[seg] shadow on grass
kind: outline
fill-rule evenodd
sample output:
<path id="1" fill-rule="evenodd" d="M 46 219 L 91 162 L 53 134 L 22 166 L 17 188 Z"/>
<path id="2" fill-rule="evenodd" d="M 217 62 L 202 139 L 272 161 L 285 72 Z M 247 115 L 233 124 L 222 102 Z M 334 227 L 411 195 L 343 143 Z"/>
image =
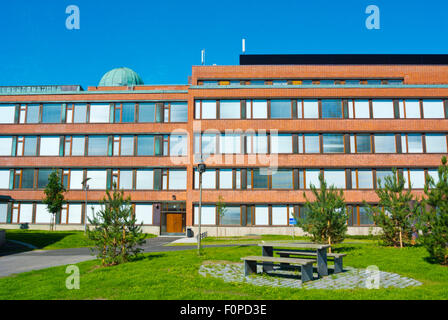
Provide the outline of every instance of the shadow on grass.
<path id="1" fill-rule="evenodd" d="M 61 241 L 65 238 L 73 235 L 77 233 L 72 232 L 68 232 L 54 231 L 52 232 L 48 231 L 26 230 L 8 230 L 6 233 L 6 239 L 19 241 L 33 245 L 40 249 L 50 246 Z"/>
<path id="2" fill-rule="evenodd" d="M 8 241 L 6 241 L 6 243 L 1 247 L 0 248 L 0 257 L 15 254 L 30 251 L 34 250 L 28 247 L 24 246 L 23 246 L 19 244 Z"/>

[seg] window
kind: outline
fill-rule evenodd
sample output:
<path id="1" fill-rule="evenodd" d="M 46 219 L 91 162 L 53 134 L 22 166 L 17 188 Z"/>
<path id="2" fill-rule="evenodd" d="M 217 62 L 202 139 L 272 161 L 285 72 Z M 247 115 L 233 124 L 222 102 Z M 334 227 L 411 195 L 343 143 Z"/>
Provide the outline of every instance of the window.
<path id="1" fill-rule="evenodd" d="M 272 206 L 272 225 L 287 225 L 289 224 L 288 217 L 288 207 L 286 206 Z"/>
<path id="2" fill-rule="evenodd" d="M 2 136 L 4 137 L 0 137 L 0 156 L 11 156 L 12 154 L 12 147 L 13 139 L 12 137 L 8 137 Z"/>
<path id="3" fill-rule="evenodd" d="M 66 137 L 65 138 L 65 156 L 84 156 L 85 152 L 85 137 L 83 136 L 74 136 L 72 137 L 68 136 Z"/>
<path id="4" fill-rule="evenodd" d="M 216 146 L 216 134 L 202 134 L 202 144 L 201 153 L 204 154 L 215 154 L 217 153 Z"/>
<path id="5" fill-rule="evenodd" d="M 17 169 L 16 171 L 15 169 L 14 184 L 14 188 L 17 189 L 33 189 L 34 187 L 34 169 Z"/>
<path id="6" fill-rule="evenodd" d="M 352 188 L 355 189 L 373 189 L 373 175 L 372 170 L 352 170 Z"/>
<path id="7" fill-rule="evenodd" d="M 269 225 L 269 210 L 268 206 L 255 206 L 255 225 Z"/>
<path id="8" fill-rule="evenodd" d="M 240 218 L 241 214 L 241 210 L 240 206 L 227 206 L 223 216 L 219 217 L 219 218 L 220 225 L 240 225 L 241 223 L 241 219 Z"/>
<path id="9" fill-rule="evenodd" d="M 133 171 L 131 170 L 120 170 L 119 173 L 119 188 L 122 189 L 130 190 L 133 189 Z"/>
<path id="10" fill-rule="evenodd" d="M 177 103 L 171 103 L 170 106 L 170 122 L 187 122 L 188 120 L 188 104 L 183 102 L 178 102 L 180 103 L 175 102 Z"/>
<path id="11" fill-rule="evenodd" d="M 360 134 L 356 135 L 352 135 L 350 136 L 351 148 L 351 153 L 371 153 L 371 136 L 367 134 Z"/>
<path id="12" fill-rule="evenodd" d="M 108 136 L 89 136 L 88 139 L 88 155 L 91 156 L 107 156 L 108 154 Z"/>
<path id="13" fill-rule="evenodd" d="M 425 139 L 426 137 L 426 152 L 429 153 L 446 153 L 447 151 L 447 143 L 446 136 L 443 134 L 426 134 Z"/>
<path id="14" fill-rule="evenodd" d="M 110 115 L 110 105 L 108 104 L 91 104 L 90 107 L 90 123 L 109 123 Z"/>
<path id="15" fill-rule="evenodd" d="M 62 108 L 60 104 L 44 104 L 42 108 L 42 123 L 61 123 L 62 118 L 61 116 Z"/>
<path id="16" fill-rule="evenodd" d="M 393 172 L 390 170 L 376 170 L 376 179 L 377 184 L 376 184 L 378 188 L 384 186 L 386 181 L 386 177 L 391 176 L 389 177 L 393 177 Z"/>
<path id="17" fill-rule="evenodd" d="M 406 134 L 408 135 L 403 135 L 401 136 L 402 142 L 402 152 L 405 153 L 423 153 L 423 149 L 422 136 L 421 134 Z"/>
<path id="18" fill-rule="evenodd" d="M 445 118 L 444 105 L 442 100 L 423 100 L 423 112 L 424 118 Z"/>
<path id="19" fill-rule="evenodd" d="M 187 154 L 188 140 L 186 135 L 176 135 L 172 134 L 170 137 L 170 155 L 173 156 L 186 156 Z"/>
<path id="20" fill-rule="evenodd" d="M 74 111 L 73 122 L 76 123 L 86 123 L 87 121 L 87 105 L 81 105 L 75 104 L 74 107 Z"/>
<path id="21" fill-rule="evenodd" d="M 375 134 L 374 137 L 375 153 L 395 153 L 396 151 L 395 136 L 392 134 Z"/>
<path id="22" fill-rule="evenodd" d="M 201 225 L 216 225 L 216 207 L 211 205 L 205 205 L 201 206 Z M 199 207 L 195 205 L 194 210 L 194 224 L 197 225 L 199 224 Z"/>
<path id="23" fill-rule="evenodd" d="M 225 135 L 221 135 L 219 140 L 220 142 L 220 153 L 225 154 L 237 154 L 241 153 L 241 136 L 238 134 L 228 134 L 226 133 Z"/>
<path id="24" fill-rule="evenodd" d="M 391 100 L 373 100 L 372 103 L 373 118 L 378 118 L 382 119 L 387 118 L 394 118 L 394 112 L 393 101 Z"/>
<path id="25" fill-rule="evenodd" d="M 265 169 L 254 169 L 253 172 L 253 188 L 256 189 L 268 189 L 268 177 L 269 177 Z"/>
<path id="26" fill-rule="evenodd" d="M 0 170 L 0 189 L 9 189 L 10 175 L 10 170 L 2 170 L 4 169 Z"/>
<path id="27" fill-rule="evenodd" d="M 233 173 L 231 169 L 220 169 L 219 172 L 219 188 L 222 189 L 232 189 L 233 187 Z"/>
<path id="28" fill-rule="evenodd" d="M 135 120 L 135 103 L 123 103 L 122 106 L 122 115 L 121 122 L 124 123 L 133 123 Z M 118 122 L 116 117 L 115 121 L 116 120 L 115 122 Z"/>
<path id="29" fill-rule="evenodd" d="M 137 170 L 136 173 L 136 189 L 139 190 L 152 190 L 154 187 L 154 174 L 153 170 Z"/>
<path id="30" fill-rule="evenodd" d="M 87 170 L 87 178 L 91 178 L 88 182 L 89 188 L 91 190 L 105 190 L 107 186 L 107 181 L 106 183 L 107 177 L 107 171 L 105 170 Z"/>
<path id="31" fill-rule="evenodd" d="M 17 222 L 20 223 L 32 223 L 33 209 L 33 204 L 27 203 L 28 204 L 22 203 L 20 205 L 20 215 L 19 213 Z M 41 223 L 41 222 L 38 217 L 36 213 L 36 223 Z"/>
<path id="32" fill-rule="evenodd" d="M 275 154 L 278 153 L 292 153 L 293 151 L 293 142 L 292 135 L 290 134 L 280 134 L 276 135 L 271 135 L 271 153 Z"/>
<path id="33" fill-rule="evenodd" d="M 39 121 L 39 113 L 40 105 L 27 105 L 27 112 L 26 119 L 26 123 L 38 123 Z"/>
<path id="34" fill-rule="evenodd" d="M 267 154 L 268 146 L 268 138 L 266 134 L 260 134 L 256 135 L 254 134 L 250 134 L 246 137 L 246 141 L 247 153 L 249 154 L 253 153 L 254 154 Z"/>
<path id="35" fill-rule="evenodd" d="M 409 187 L 409 183 L 410 181 L 411 188 L 414 189 L 423 189 L 425 185 L 425 173 L 423 169 L 406 169 L 404 170 L 403 171 L 403 175 L 405 182 L 405 188 L 408 189 Z"/>
<path id="36" fill-rule="evenodd" d="M 292 115 L 292 107 L 291 100 L 271 100 L 271 104 L 270 113 L 271 119 L 291 119 Z"/>
<path id="37" fill-rule="evenodd" d="M 337 134 L 324 134 L 322 135 L 323 141 L 323 152 L 326 153 L 344 153 L 344 137 L 341 133 L 341 135 Z"/>
<path id="38" fill-rule="evenodd" d="M 41 137 L 40 142 L 40 156 L 59 156 L 60 146 L 60 138 L 58 137 Z"/>
<path id="39" fill-rule="evenodd" d="M 342 110 L 342 100 L 336 99 L 334 100 L 321 100 L 322 106 L 322 117 L 323 119 L 328 118 L 341 118 L 343 117 Z"/>
<path id="40" fill-rule="evenodd" d="M 220 119 L 240 119 L 241 117 L 241 105 L 239 100 L 221 100 L 220 103 Z"/>
<path id="41" fill-rule="evenodd" d="M 342 189 L 346 189 L 346 179 L 345 170 L 324 170 L 324 178 L 327 183 L 328 186 L 334 185 L 335 188 Z"/>
<path id="42" fill-rule="evenodd" d="M 370 225 L 374 224 L 373 220 L 370 214 L 369 213 L 368 208 L 363 206 L 359 206 L 359 221 L 360 225 Z"/>
<path id="43" fill-rule="evenodd" d="M 23 155 L 26 156 L 36 156 L 37 154 L 37 137 L 29 136 L 28 136 L 24 138 L 24 146 Z"/>
<path id="44" fill-rule="evenodd" d="M 73 190 L 82 190 L 83 188 L 83 187 L 82 183 L 84 179 L 83 174 L 83 170 L 71 170 L 70 173 L 70 189 Z M 88 182 L 87 184 L 89 185 L 90 183 Z"/>
<path id="45" fill-rule="evenodd" d="M 271 176 L 272 184 L 272 189 L 293 189 L 293 171 L 291 170 L 286 170 L 280 169 L 275 172 L 273 172 Z"/>
<path id="46" fill-rule="evenodd" d="M 252 118 L 255 119 L 267 119 L 267 100 L 253 100 L 252 103 L 252 109 L 253 113 Z"/>
<path id="47" fill-rule="evenodd" d="M 47 186 L 49 177 L 50 175 L 53 171 L 52 169 L 39 169 L 38 172 L 38 189 L 43 189 Z"/>
<path id="48" fill-rule="evenodd" d="M 428 173 L 428 177 L 429 175 L 433 180 L 436 185 L 439 181 L 438 170 L 436 169 L 431 169 L 433 170 L 429 169 L 427 173 Z"/>
<path id="49" fill-rule="evenodd" d="M 202 188 L 205 189 L 216 189 L 216 170 L 214 169 L 207 169 L 202 175 Z M 199 189 L 200 188 L 199 183 L 199 172 L 195 170 L 195 189 Z"/>
<path id="50" fill-rule="evenodd" d="M 0 105 L 0 124 L 3 124 L 14 123 L 15 117 L 15 106 L 6 106 L 2 105 L 1 107 Z"/>
<path id="51" fill-rule="evenodd" d="M 319 135 L 317 134 L 305 134 L 303 135 L 304 141 L 304 153 L 320 153 L 320 148 Z"/>
<path id="52" fill-rule="evenodd" d="M 399 105 L 400 114 L 400 118 L 409 118 L 407 119 L 416 118 L 421 118 L 420 109 L 420 104 L 419 100 L 400 100 Z"/>
<path id="53" fill-rule="evenodd" d="M 319 178 L 320 170 L 314 169 L 307 169 L 305 171 L 306 189 L 310 189 L 310 186 L 313 185 L 317 188 L 321 187 L 320 186 L 320 183 Z"/>
<path id="54" fill-rule="evenodd" d="M 202 119 L 216 119 L 216 101 L 211 101 L 213 100 L 207 101 L 208 100 L 203 100 L 202 103 Z"/>
<path id="55" fill-rule="evenodd" d="M 186 170 L 169 170 L 169 186 L 168 190 L 186 190 L 187 176 L 187 174 Z"/>
<path id="56" fill-rule="evenodd" d="M 153 205 L 151 204 L 136 204 L 135 207 L 135 213 L 136 223 L 139 224 L 143 223 L 145 225 L 152 225 L 153 223 Z"/>
<path id="57" fill-rule="evenodd" d="M 155 103 L 139 103 L 139 122 L 155 122 Z"/>
<path id="58" fill-rule="evenodd" d="M 70 203 L 68 206 L 68 213 L 67 211 L 68 216 L 67 223 L 70 224 L 81 224 L 82 212 L 82 205 L 80 204 L 74 204 Z"/>
<path id="59" fill-rule="evenodd" d="M 304 100 L 303 103 L 303 118 L 308 119 L 315 119 L 319 118 L 319 111 L 318 104 L 318 100 Z"/>
<path id="60" fill-rule="evenodd" d="M 0 224 L 5 224 L 7 223 L 8 209 L 8 204 L 6 203 L 0 203 Z"/>
<path id="61" fill-rule="evenodd" d="M 149 136 L 140 135 L 142 136 L 137 136 L 137 155 L 142 156 L 153 156 L 154 154 L 154 136 Z"/>
<path id="62" fill-rule="evenodd" d="M 134 136 L 120 136 L 120 156 L 133 156 L 134 154 Z M 114 147 L 114 154 L 115 152 L 115 145 Z"/>
<path id="63" fill-rule="evenodd" d="M 349 101 L 349 118 L 366 119 L 370 118 L 370 110 L 369 101 L 367 100 L 352 100 L 354 101 Z"/>

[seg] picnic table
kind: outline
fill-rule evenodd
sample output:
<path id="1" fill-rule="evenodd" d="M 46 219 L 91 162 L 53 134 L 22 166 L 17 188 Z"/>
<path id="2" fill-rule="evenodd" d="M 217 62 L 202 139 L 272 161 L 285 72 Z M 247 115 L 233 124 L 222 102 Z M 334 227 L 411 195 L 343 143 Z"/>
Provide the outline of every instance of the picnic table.
<path id="1" fill-rule="evenodd" d="M 279 250 L 281 248 L 295 249 L 298 254 L 302 251 L 296 249 L 308 249 L 314 250 L 317 258 L 317 270 L 319 277 L 328 276 L 327 255 L 327 249 L 331 246 L 327 244 L 299 243 L 261 243 L 258 245 L 262 247 L 262 256 L 273 257 L 274 250 Z M 265 262 L 263 265 L 263 271 L 265 272 L 273 270 L 273 263 L 269 262 Z"/>

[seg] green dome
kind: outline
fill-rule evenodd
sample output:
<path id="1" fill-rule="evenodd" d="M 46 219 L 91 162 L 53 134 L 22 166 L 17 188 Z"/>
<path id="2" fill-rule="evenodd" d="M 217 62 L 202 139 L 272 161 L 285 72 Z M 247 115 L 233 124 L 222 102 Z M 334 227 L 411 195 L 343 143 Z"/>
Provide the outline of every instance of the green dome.
<path id="1" fill-rule="evenodd" d="M 99 86 L 123 86 L 144 85 L 143 81 L 139 75 L 134 71 L 128 68 L 123 67 L 121 68 L 117 68 L 110 71 L 105 74 L 100 81 Z"/>

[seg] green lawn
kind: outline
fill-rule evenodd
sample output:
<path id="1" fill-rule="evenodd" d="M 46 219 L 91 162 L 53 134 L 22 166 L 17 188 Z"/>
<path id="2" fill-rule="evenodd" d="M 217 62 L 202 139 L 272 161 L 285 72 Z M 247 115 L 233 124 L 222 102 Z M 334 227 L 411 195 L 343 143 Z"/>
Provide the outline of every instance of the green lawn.
<path id="1" fill-rule="evenodd" d="M 399 249 L 379 247 L 374 243 L 368 244 L 345 244 L 338 246 L 337 250 L 348 253 L 344 265 L 361 268 L 376 264 L 382 271 L 395 272 L 403 276 L 411 277 L 422 282 L 423 286 L 404 289 L 387 289 L 371 290 L 363 289 L 330 291 L 332 290 L 311 290 L 259 287 L 241 283 L 226 283 L 222 280 L 210 277 L 205 278 L 198 274 L 198 270 L 202 263 L 230 261 L 240 263 L 240 258 L 246 255 L 260 254 L 260 248 L 255 246 L 245 247 L 204 248 L 204 256 L 199 257 L 195 250 L 146 254 L 143 259 L 114 267 L 98 268 L 98 261 L 89 261 L 78 264 L 81 273 L 80 290 L 66 290 L 65 285 L 66 278 L 65 267 L 58 267 L 26 273 L 0 279 L 0 300 L 9 299 L 193 299 L 357 299 L 448 299 L 448 268 L 432 264 L 424 260 L 428 253 L 421 247 Z"/>
<path id="2" fill-rule="evenodd" d="M 86 237 L 82 231 L 52 231 L 30 230 L 6 230 L 6 239 L 19 241 L 34 245 L 35 246 L 40 249 L 48 250 L 72 248 L 88 247 L 92 246 L 92 242 Z M 155 237 L 155 235 L 147 234 L 147 238 Z"/>

